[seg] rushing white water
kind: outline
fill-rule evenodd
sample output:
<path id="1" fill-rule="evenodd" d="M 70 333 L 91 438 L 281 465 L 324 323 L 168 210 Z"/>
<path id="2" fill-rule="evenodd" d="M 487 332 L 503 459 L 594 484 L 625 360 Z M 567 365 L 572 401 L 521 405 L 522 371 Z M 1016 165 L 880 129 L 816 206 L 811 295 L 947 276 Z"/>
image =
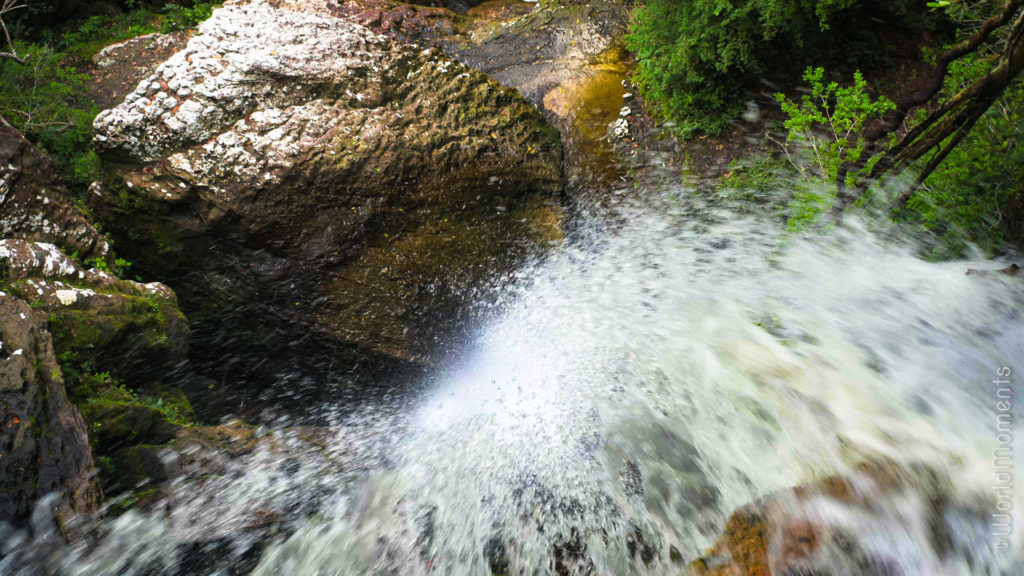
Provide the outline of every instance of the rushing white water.
<path id="1" fill-rule="evenodd" d="M 341 425 L 321 455 L 300 454 L 286 467 L 279 456 L 259 453 L 240 470 L 197 491 L 192 483 L 179 484 L 170 513 L 124 515 L 97 550 L 62 553 L 54 562 L 75 575 L 174 572 L 176 543 L 185 540 L 252 539 L 243 527 L 257 510 L 274 510 L 289 517 L 289 526 L 262 551 L 255 572 L 260 575 L 565 573 L 622 574 L 677 574 L 717 539 L 731 511 L 767 494 L 879 459 L 941 471 L 952 479 L 940 489 L 965 512 L 944 517 L 952 544 L 944 552 L 931 546 L 928 497 L 914 498 L 930 481 L 911 479 L 896 496 L 880 497 L 873 511 L 844 509 L 842 501 L 818 503 L 813 514 L 853 531 L 880 574 L 1020 574 L 1021 528 L 1001 551 L 988 514 L 995 506 L 992 451 L 998 447 L 996 412 L 997 369 L 1011 368 L 1013 433 L 1024 439 L 1024 291 L 1017 277 L 964 275 L 968 268 L 997 269 L 1005 264 L 990 262 L 926 263 L 903 244 L 883 240 L 851 223 L 826 236 L 789 237 L 767 219 L 721 214 L 697 219 L 671 200 L 657 207 L 622 208 L 616 229 L 594 233 L 522 272 L 519 286 L 505 295 L 501 313 L 414 406 L 398 410 L 367 406 Z M 1022 526 L 1024 453 L 1012 467 L 1014 520 Z M 864 570 L 835 563 L 834 574 L 860 574 Z"/>

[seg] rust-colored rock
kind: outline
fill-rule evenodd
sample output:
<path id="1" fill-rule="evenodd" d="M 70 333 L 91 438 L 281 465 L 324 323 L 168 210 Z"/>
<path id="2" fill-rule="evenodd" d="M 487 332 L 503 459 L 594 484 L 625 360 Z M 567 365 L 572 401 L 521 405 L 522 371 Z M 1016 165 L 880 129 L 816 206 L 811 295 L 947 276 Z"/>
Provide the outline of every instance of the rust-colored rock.
<path id="1" fill-rule="evenodd" d="M 978 538 L 969 530 L 988 525 L 991 504 L 976 494 L 960 494 L 949 478 L 926 466 L 903 466 L 888 460 L 866 461 L 848 474 L 832 476 L 770 495 L 735 511 L 729 519 L 718 541 L 700 558 L 690 564 L 688 574 L 704 576 L 760 576 L 802 574 L 918 574 L 941 573 L 944 564 L 966 561 L 982 567 L 993 558 L 963 556 L 975 552 L 961 540 Z"/>
<path id="2" fill-rule="evenodd" d="M 102 109 L 117 105 L 136 87 L 141 80 L 150 75 L 159 64 L 184 47 L 188 39 L 188 32 L 180 31 L 169 34 L 148 34 L 108 46 L 92 57 L 95 68 L 89 71 L 93 84 L 89 87 L 91 99 Z"/>

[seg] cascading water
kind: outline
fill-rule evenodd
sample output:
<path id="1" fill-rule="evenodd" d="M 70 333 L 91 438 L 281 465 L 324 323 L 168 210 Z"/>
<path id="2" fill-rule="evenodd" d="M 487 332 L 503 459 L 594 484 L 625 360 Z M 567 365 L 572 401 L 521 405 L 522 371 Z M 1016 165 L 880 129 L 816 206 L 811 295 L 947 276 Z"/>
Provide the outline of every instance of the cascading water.
<path id="1" fill-rule="evenodd" d="M 851 532 L 867 563 L 831 565 L 833 574 L 1021 574 L 1019 528 L 1002 545 L 994 525 L 993 450 L 998 448 L 996 370 L 1013 369 L 1012 434 L 1024 437 L 1019 371 L 1024 371 L 1024 291 L 1015 277 L 964 275 L 968 268 L 999 269 L 993 262 L 926 263 L 912 254 L 912 247 L 863 230 L 853 220 L 829 235 L 789 236 L 768 219 L 713 212 L 696 217 L 678 189 L 662 200 L 619 208 L 614 229 L 600 227 L 520 273 L 520 281 L 504 295 L 500 313 L 427 393 L 408 406 L 365 406 L 336 426 L 320 451 L 288 452 L 289 434 L 279 434 L 277 450 L 258 452 L 222 478 L 178 483 L 159 512 L 131 512 L 111 522 L 98 548 L 54 551 L 41 542 L 16 543 L 68 574 L 228 573 L 254 539 L 271 542 L 248 559 L 258 575 L 399 574 L 677 574 L 715 542 L 732 510 L 776 491 L 849 470 L 867 460 L 948 474 L 942 498 L 959 503 L 941 517 L 947 545 L 934 547 L 932 510 L 935 475 L 914 473 L 897 494 L 880 496 L 868 514 L 835 500 L 814 503 L 816 517 Z M 255 535 L 246 526 L 257 512 L 285 517 L 280 533 Z M 195 561 L 178 543 L 186 541 L 224 542 L 213 560 Z M 1024 487 L 1014 479 L 1010 505 L 1024 510 Z M 1019 479 L 1024 468 L 1020 455 L 1010 470 Z"/>

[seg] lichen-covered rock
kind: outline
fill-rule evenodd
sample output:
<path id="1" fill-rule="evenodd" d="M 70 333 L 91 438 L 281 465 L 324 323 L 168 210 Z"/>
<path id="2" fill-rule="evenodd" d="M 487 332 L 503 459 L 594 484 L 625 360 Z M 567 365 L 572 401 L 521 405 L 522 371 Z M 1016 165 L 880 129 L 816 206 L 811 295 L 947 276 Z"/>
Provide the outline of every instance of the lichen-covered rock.
<path id="1" fill-rule="evenodd" d="M 697 576 L 761 576 L 797 574 L 939 574 L 960 572 L 956 567 L 973 566 L 976 573 L 995 572 L 995 556 L 986 555 L 985 539 L 990 538 L 992 503 L 974 493 L 961 494 L 949 476 L 925 466 L 905 467 L 887 460 L 867 461 L 846 475 L 836 475 L 767 496 L 733 512 L 716 544 L 702 557 L 690 564 L 687 573 Z"/>
<path id="2" fill-rule="evenodd" d="M 89 86 L 90 98 L 102 109 L 115 105 L 121 102 L 127 94 L 134 90 L 142 79 L 150 75 L 159 64 L 184 47 L 188 38 L 187 32 L 179 31 L 168 34 L 148 34 L 110 45 L 93 56 L 92 61 L 95 65 L 89 72 L 92 82 Z"/>
<path id="3" fill-rule="evenodd" d="M 338 348 L 372 356 L 419 362 L 429 359 L 495 278 L 560 236 L 561 149 L 556 132 L 515 92 L 433 50 L 405 45 L 346 20 L 256 3 L 219 8 L 182 50 L 163 64 L 120 105 L 97 116 L 95 141 L 105 160 L 107 175 L 90 195 L 98 213 L 138 265 L 174 285 L 187 311 L 205 327 L 196 333 L 199 349 L 209 353 L 215 381 L 224 380 L 224 357 L 235 363 L 226 378 L 239 379 L 258 362 L 264 375 L 287 370 L 273 363 L 298 353 L 309 366 L 322 354 L 349 367 L 355 362 Z M 298 334 L 281 335 L 287 325 L 298 326 Z"/>
<path id="4" fill-rule="evenodd" d="M 158 283 L 145 284 L 124 280 L 102 270 L 81 268 L 52 244 L 9 239 L 0 241 L 0 288 L 30 304 L 33 308 L 46 313 L 55 346 L 62 353 L 73 353 L 78 361 L 87 362 L 98 369 L 139 376 L 161 370 L 183 359 L 187 350 L 188 325 L 178 306 L 175 294 L 167 287 Z"/>
<path id="5" fill-rule="evenodd" d="M 74 205 L 53 161 L 26 140 L 23 135 L 0 117 L 0 238 L 20 238 L 57 244 L 69 253 L 77 251 L 82 258 L 104 256 L 109 248 L 103 236 L 91 225 Z"/>
<path id="6" fill-rule="evenodd" d="M 46 325 L 46 315 L 34 309 L 22 299 L 0 291 L 0 518 L 17 526 L 26 525 L 35 501 L 48 493 L 59 493 L 61 497 L 55 518 L 64 523 L 74 514 L 90 514 L 98 508 L 102 496 L 93 472 L 93 461 L 82 416 L 66 397 L 61 374 Z"/>

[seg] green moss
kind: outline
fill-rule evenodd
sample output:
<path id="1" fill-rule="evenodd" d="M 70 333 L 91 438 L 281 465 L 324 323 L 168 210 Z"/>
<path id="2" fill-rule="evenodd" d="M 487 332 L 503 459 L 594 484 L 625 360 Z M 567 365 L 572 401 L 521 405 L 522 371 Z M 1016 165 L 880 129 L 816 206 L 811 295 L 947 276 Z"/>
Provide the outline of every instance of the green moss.
<path id="1" fill-rule="evenodd" d="M 66 307 L 57 308 L 51 311 L 49 321 L 56 349 L 62 351 L 74 351 L 83 358 L 98 362 L 100 355 L 114 352 L 121 347 L 134 345 L 131 341 L 142 337 L 150 347 L 158 347 L 167 340 L 166 328 L 167 320 L 162 310 L 146 297 L 118 294 L 118 307 L 106 311 L 82 310 Z"/>
<path id="2" fill-rule="evenodd" d="M 124 387 L 113 386 L 98 393 L 78 406 L 87 424 L 95 447 L 100 454 L 108 455 L 118 448 L 143 443 L 164 443 L 172 439 L 179 426 L 170 420 L 164 409 L 144 403 Z"/>
<path id="3" fill-rule="evenodd" d="M 163 496 L 163 490 L 150 486 L 141 489 L 129 491 L 110 501 L 107 508 L 107 512 L 110 517 L 117 517 L 131 510 L 154 502 Z"/>

